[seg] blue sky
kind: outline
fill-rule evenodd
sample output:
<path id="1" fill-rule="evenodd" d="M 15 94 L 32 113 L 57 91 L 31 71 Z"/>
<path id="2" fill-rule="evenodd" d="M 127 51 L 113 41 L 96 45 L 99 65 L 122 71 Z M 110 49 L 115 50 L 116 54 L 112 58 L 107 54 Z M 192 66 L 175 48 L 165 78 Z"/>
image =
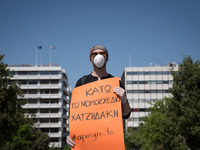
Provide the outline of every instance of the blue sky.
<path id="1" fill-rule="evenodd" d="M 49 64 L 49 46 L 53 45 L 57 48 L 52 51 L 52 64 L 57 64 L 61 66 L 65 69 L 68 76 L 71 87 L 74 88 L 76 81 L 82 76 L 88 74 L 92 71 L 92 66 L 89 60 L 89 52 L 92 47 L 97 44 L 102 44 L 108 49 L 110 57 L 107 65 L 107 71 L 113 75 L 121 77 L 124 68 L 129 66 L 129 59 L 131 55 L 131 63 L 133 67 L 149 66 L 150 63 L 164 65 L 168 62 L 176 62 L 181 63 L 184 55 L 190 55 L 196 61 L 200 56 L 200 0 L 0 0 L 0 54 L 5 54 L 4 62 L 10 65 L 14 64 L 18 65 L 23 64 L 35 65 L 35 46 L 40 45 L 44 47 L 38 51 L 38 64 Z"/>

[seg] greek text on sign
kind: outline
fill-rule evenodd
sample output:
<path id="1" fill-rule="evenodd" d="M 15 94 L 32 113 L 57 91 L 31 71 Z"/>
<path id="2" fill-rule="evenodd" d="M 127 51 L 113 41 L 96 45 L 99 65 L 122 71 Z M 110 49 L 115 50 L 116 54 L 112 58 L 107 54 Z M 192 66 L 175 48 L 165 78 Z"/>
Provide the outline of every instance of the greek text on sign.
<path id="1" fill-rule="evenodd" d="M 110 149 L 125 150 L 124 144 L 123 127 L 122 119 L 121 102 L 119 98 L 113 92 L 113 87 L 119 87 L 119 78 L 115 77 L 94 82 L 78 87 L 73 90 L 70 106 L 70 116 L 69 120 L 70 136 L 72 140 L 76 143 L 74 150 L 112 150 Z"/>

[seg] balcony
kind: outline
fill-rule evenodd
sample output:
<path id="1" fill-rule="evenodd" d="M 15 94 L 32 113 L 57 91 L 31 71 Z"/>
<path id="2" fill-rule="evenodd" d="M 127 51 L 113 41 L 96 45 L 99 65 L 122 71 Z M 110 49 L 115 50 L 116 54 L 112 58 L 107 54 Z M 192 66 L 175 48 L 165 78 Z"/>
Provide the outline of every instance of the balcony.
<path id="1" fill-rule="evenodd" d="M 49 147 L 61 147 L 61 142 L 50 142 Z"/>
<path id="2" fill-rule="evenodd" d="M 54 127 L 54 128 L 58 127 L 56 128 L 61 128 L 62 126 L 61 122 L 57 123 L 40 123 L 39 126 L 41 128 L 49 128 Z"/>
<path id="3" fill-rule="evenodd" d="M 62 117 L 61 113 L 37 113 L 36 116 L 36 118 L 61 118 Z"/>
<path id="4" fill-rule="evenodd" d="M 60 132 L 54 133 L 50 132 L 52 133 L 48 133 L 49 137 L 52 137 L 50 138 L 55 137 L 62 137 L 62 133 Z"/>

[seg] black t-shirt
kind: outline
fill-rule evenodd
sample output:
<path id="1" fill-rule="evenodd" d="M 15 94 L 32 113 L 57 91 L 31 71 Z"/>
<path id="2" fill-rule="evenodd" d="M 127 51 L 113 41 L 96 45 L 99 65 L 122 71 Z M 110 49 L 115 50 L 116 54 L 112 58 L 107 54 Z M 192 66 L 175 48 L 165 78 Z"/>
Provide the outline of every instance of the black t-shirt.
<path id="1" fill-rule="evenodd" d="M 80 78 L 77 82 L 75 86 L 76 87 L 78 87 L 82 85 L 96 81 L 98 81 L 98 77 L 92 76 L 94 75 L 88 74 L 90 75 L 86 75 Z M 101 80 L 110 78 L 115 77 L 110 74 L 107 75 L 109 76 L 103 77 L 102 76 Z M 131 112 L 127 115 L 122 117 L 125 119 L 128 119 L 130 116 Z M 124 86 L 124 85 L 120 80 L 120 87 L 124 89 L 125 89 Z"/>

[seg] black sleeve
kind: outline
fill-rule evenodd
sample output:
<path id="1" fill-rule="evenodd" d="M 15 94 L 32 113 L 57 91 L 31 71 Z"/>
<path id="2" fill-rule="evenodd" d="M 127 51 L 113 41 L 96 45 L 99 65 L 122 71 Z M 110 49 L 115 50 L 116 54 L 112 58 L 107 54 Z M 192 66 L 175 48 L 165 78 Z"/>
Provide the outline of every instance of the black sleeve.
<path id="1" fill-rule="evenodd" d="M 75 86 L 75 88 L 79 86 L 81 86 L 81 77 L 77 82 Z"/>
<path id="2" fill-rule="evenodd" d="M 128 119 L 130 117 L 131 113 L 131 110 L 128 115 L 122 117 L 125 119 Z"/>
<path id="3" fill-rule="evenodd" d="M 124 89 L 125 91 L 125 88 L 123 83 L 120 79 L 120 87 Z"/>
<path id="4" fill-rule="evenodd" d="M 125 116 L 123 116 L 124 119 L 128 119 L 130 117 L 131 113 L 131 112 L 130 110 L 129 114 L 128 114 Z M 120 81 L 120 87 L 124 89 L 125 89 L 124 85 L 122 81 Z M 127 100 L 128 104 L 130 103 L 128 102 Z"/>

